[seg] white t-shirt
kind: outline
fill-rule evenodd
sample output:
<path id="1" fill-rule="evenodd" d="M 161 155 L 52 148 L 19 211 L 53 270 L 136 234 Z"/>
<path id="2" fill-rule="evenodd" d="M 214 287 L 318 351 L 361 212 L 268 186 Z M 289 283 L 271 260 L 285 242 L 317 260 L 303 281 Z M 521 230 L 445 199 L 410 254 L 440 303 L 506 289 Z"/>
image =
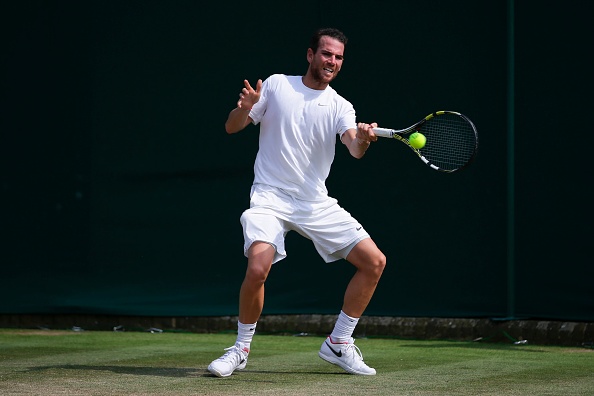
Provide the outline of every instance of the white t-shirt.
<path id="1" fill-rule="evenodd" d="M 250 113 L 255 125 L 260 122 L 259 148 L 254 167 L 255 176 L 254 183 L 262 183 L 282 189 L 296 198 L 308 201 L 323 201 L 329 196 L 325 183 L 334 159 L 337 133 L 340 137 L 348 129 L 356 128 L 356 118 L 353 106 L 329 86 L 324 90 L 313 90 L 303 85 L 301 76 L 290 76 L 275 74 L 264 81 L 259 102 L 255 104 Z"/>

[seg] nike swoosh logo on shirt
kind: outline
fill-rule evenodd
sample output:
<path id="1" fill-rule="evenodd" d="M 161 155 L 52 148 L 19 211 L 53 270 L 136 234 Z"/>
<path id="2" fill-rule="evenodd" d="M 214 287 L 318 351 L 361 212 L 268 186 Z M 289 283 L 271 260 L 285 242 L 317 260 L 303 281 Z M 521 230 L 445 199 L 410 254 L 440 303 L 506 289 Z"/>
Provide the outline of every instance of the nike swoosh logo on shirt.
<path id="1" fill-rule="evenodd" d="M 328 104 L 322 103 L 318 103 L 319 106 L 328 106 Z"/>
<path id="2" fill-rule="evenodd" d="M 338 357 L 342 357 L 342 352 L 340 349 L 338 352 L 333 349 L 328 342 L 327 340 L 326 343 L 331 351 Z"/>

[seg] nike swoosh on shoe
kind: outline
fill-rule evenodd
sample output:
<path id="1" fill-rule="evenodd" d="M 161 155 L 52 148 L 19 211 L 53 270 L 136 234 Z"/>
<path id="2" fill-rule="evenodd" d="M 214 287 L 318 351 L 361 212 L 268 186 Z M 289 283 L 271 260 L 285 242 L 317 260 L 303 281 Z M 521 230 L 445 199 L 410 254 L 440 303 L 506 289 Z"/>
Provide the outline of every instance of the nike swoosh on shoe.
<path id="1" fill-rule="evenodd" d="M 326 342 L 326 343 L 331 351 L 338 357 L 342 357 L 342 351 L 340 350 L 337 352 L 333 349 L 327 341 Z"/>

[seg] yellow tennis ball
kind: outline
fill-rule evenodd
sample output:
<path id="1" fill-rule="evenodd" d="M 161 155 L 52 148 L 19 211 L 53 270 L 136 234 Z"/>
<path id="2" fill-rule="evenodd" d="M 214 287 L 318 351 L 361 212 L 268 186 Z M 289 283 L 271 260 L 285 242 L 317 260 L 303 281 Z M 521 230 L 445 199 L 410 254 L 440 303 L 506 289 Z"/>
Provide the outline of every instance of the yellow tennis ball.
<path id="1" fill-rule="evenodd" d="M 418 132 L 414 132 L 414 133 L 410 135 L 409 140 L 410 145 L 414 148 L 416 149 L 420 149 L 424 147 L 426 143 L 426 137 L 422 134 Z"/>

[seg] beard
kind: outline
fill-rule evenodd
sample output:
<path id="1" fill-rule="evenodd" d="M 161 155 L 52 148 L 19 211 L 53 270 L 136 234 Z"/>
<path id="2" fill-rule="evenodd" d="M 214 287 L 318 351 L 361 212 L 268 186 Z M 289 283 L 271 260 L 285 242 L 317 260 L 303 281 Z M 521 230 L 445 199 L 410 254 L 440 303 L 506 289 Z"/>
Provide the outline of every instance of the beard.
<path id="1" fill-rule="evenodd" d="M 328 83 L 330 82 L 337 76 L 338 72 L 336 71 L 329 77 L 326 76 L 324 71 L 320 68 L 316 67 L 312 67 L 311 70 L 312 79 L 318 83 Z"/>

